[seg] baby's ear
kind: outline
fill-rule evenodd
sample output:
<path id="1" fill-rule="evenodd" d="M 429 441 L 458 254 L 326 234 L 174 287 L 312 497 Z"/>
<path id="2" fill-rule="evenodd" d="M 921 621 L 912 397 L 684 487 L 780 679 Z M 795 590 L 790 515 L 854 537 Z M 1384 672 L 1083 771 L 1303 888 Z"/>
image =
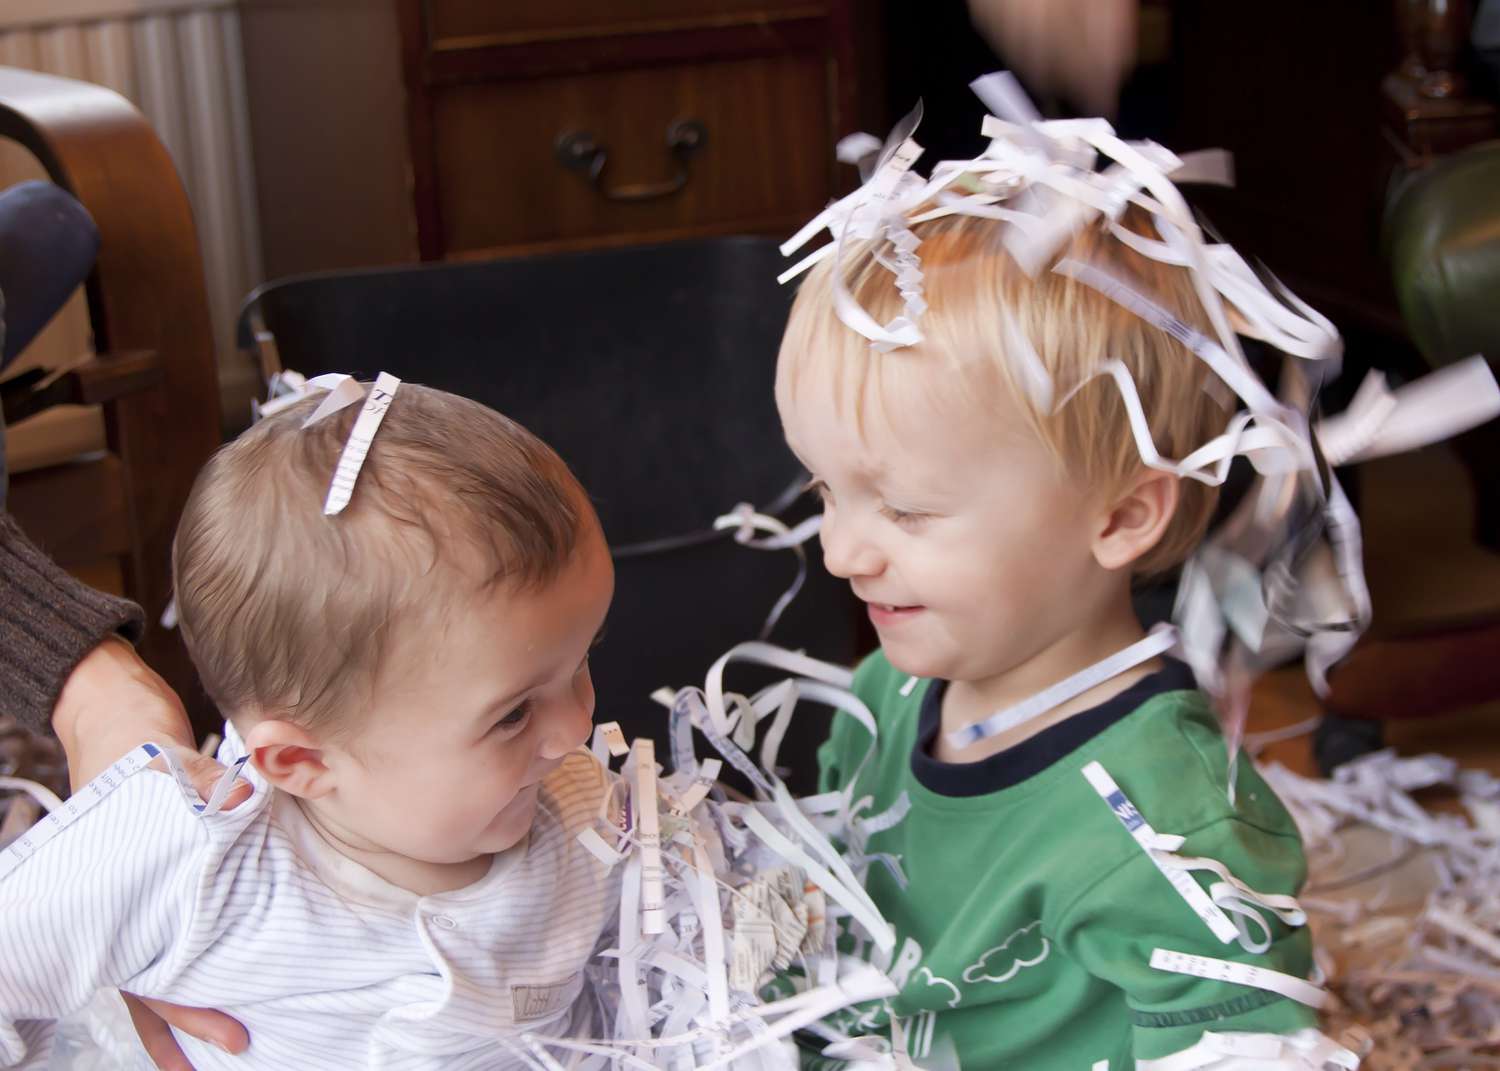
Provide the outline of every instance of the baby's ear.
<path id="1" fill-rule="evenodd" d="M 1153 548 L 1163 537 L 1175 513 L 1179 499 L 1179 478 L 1174 475 L 1147 468 L 1125 491 L 1105 506 L 1099 517 L 1092 548 L 1095 559 L 1105 570 L 1125 569 Z"/>
<path id="2" fill-rule="evenodd" d="M 334 786 L 334 777 L 328 765 L 320 742 L 304 728 L 288 721 L 267 719 L 255 723 L 243 737 L 253 763 L 265 778 L 276 788 L 305 799 L 316 799 L 328 793 Z"/>

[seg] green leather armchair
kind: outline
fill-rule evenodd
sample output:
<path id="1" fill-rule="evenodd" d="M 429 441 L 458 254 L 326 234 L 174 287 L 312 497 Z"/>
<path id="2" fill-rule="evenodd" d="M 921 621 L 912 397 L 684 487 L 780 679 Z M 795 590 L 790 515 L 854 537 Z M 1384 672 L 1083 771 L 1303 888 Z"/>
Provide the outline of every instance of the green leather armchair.
<path id="1" fill-rule="evenodd" d="M 1480 352 L 1500 369 L 1500 140 L 1476 145 L 1440 159 L 1420 171 L 1404 173 L 1391 185 L 1382 227 L 1382 243 L 1407 331 L 1423 361 L 1433 369 Z M 1491 616 L 1368 635 L 1333 673 L 1325 718 L 1315 741 L 1315 752 L 1324 771 L 1383 744 L 1382 721 L 1438 715 L 1500 697 L 1500 621 Z M 1500 421 L 1491 421 L 1452 441 L 1473 482 L 1477 542 L 1500 553 Z"/>
<path id="2" fill-rule="evenodd" d="M 1471 146 L 1393 184 L 1382 227 L 1382 247 L 1391 269 L 1401 313 L 1412 340 L 1428 365 L 1436 367 L 1479 353 L 1486 355 L 1492 367 L 1500 368 L 1500 140 Z M 1474 483 L 1478 542 L 1500 552 L 1500 422 L 1491 422 L 1454 441 Z"/>

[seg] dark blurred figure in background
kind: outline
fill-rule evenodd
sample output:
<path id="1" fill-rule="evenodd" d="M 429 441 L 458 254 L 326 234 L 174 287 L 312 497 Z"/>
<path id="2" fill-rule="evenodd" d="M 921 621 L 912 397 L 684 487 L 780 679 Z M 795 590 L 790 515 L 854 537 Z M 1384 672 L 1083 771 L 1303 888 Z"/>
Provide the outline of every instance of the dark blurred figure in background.
<path id="1" fill-rule="evenodd" d="M 1013 70 L 1045 113 L 1062 107 L 1077 115 L 1102 115 L 1117 119 L 1130 136 L 1150 136 L 1152 132 L 1132 129 L 1136 122 L 1127 83 L 1136 63 L 1140 13 L 1137 0 L 973 0 L 919 5 L 898 1 L 886 4 L 886 107 L 892 122 L 908 111 L 919 98 L 924 100 L 925 116 L 917 137 L 930 161 L 972 157 L 983 147 L 979 132 L 985 109 L 967 87 L 972 79 L 1001 68 Z"/>

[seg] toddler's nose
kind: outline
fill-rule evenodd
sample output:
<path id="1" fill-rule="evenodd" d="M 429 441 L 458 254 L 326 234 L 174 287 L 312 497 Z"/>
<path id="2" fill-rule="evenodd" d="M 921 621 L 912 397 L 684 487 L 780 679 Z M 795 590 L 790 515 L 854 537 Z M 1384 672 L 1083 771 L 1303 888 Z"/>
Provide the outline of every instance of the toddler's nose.
<path id="1" fill-rule="evenodd" d="M 881 557 L 877 549 L 860 532 L 857 525 L 845 519 L 835 519 L 833 512 L 825 512 L 820 534 L 825 566 L 833 575 L 846 579 L 875 575 L 881 569 Z"/>

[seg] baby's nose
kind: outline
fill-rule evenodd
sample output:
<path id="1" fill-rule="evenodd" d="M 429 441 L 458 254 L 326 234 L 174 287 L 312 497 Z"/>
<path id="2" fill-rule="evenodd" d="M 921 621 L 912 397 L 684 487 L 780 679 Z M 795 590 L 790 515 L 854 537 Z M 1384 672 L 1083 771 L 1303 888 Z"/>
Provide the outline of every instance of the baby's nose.
<path id="1" fill-rule="evenodd" d="M 576 682 L 567 699 L 554 707 L 541 748 L 542 757 L 550 759 L 560 757 L 586 743 L 592 731 L 595 697 L 591 679 L 586 668 Z"/>

